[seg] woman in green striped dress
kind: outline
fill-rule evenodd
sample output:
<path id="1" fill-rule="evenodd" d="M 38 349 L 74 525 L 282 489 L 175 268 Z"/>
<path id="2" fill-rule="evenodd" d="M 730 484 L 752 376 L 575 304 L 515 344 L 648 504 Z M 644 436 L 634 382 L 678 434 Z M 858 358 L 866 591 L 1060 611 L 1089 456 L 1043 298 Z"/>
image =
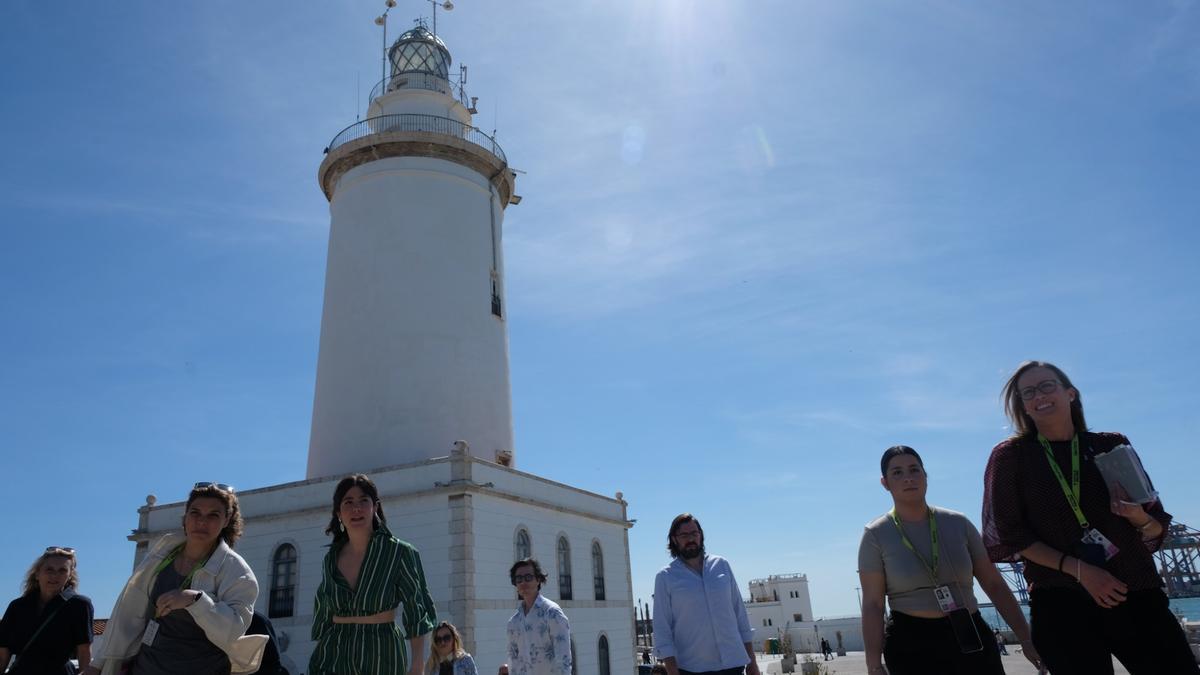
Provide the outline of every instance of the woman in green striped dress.
<path id="1" fill-rule="evenodd" d="M 436 612 L 426 584 L 419 554 L 411 545 L 394 537 L 388 530 L 376 487 L 366 475 L 358 474 L 341 479 L 334 493 L 332 518 L 326 532 L 334 537 L 324 561 L 322 580 L 316 593 L 312 638 L 317 643 L 307 668 L 310 675 L 398 675 L 405 672 L 409 652 L 413 662 L 407 665 L 408 675 L 419 675 L 423 672 L 424 640 L 435 624 Z M 402 633 L 396 621 L 397 606 L 402 606 L 401 617 Z"/>

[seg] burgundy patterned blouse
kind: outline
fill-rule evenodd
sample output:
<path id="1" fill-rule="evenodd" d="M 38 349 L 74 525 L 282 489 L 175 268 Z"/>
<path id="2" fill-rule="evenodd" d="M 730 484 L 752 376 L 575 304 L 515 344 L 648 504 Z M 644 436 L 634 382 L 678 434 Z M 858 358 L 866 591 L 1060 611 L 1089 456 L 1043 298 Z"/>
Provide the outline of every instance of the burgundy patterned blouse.
<path id="1" fill-rule="evenodd" d="M 1039 540 L 1059 551 L 1069 553 L 1082 536 L 1082 530 L 1048 462 L 1044 449 L 1035 436 L 1006 439 L 993 449 L 985 471 L 982 537 L 991 559 L 997 563 L 1020 560 L 1018 553 Z M 1110 511 L 1108 490 L 1092 457 L 1129 441 L 1121 434 L 1085 432 L 1080 438 L 1081 472 L 1081 507 L 1090 525 L 1099 530 L 1120 549 L 1119 553 L 1104 564 L 1104 568 L 1133 590 L 1160 588 L 1163 584 L 1154 564 L 1152 552 L 1161 546 L 1163 536 L 1145 543 L 1137 529 L 1123 518 Z M 1073 576 L 1027 561 L 1023 572 L 1030 587 L 1079 587 Z M 1054 455 L 1069 485 L 1071 476 L 1070 441 L 1050 442 Z M 1146 511 L 1161 523 L 1165 532 L 1173 517 L 1164 510 L 1160 500 Z"/>

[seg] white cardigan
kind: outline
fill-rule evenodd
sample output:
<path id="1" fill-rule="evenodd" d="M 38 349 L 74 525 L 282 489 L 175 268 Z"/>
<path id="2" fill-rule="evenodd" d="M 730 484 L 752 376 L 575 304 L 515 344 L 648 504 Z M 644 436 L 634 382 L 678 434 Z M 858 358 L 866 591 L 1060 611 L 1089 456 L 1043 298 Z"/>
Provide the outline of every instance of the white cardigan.
<path id="1" fill-rule="evenodd" d="M 252 673 L 258 670 L 262 654 L 268 638 L 264 635 L 243 635 L 250 623 L 258 590 L 257 580 L 248 564 L 221 540 L 205 566 L 195 573 L 190 588 L 203 593 L 186 609 L 210 641 L 229 656 L 233 674 Z M 135 569 L 113 608 L 104 633 L 92 648 L 92 665 L 106 675 L 117 675 L 123 663 L 137 654 L 148 622 L 149 597 L 155 577 L 154 569 L 177 546 L 185 541 L 183 533 L 172 533 L 163 536 L 152 545 L 148 554 Z"/>

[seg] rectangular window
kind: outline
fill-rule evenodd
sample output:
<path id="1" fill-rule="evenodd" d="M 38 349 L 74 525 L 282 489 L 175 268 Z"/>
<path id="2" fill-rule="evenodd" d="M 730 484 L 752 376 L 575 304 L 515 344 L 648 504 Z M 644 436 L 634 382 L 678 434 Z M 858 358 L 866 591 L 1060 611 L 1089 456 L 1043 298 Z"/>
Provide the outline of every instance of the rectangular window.
<path id="1" fill-rule="evenodd" d="M 793 621 L 798 622 L 803 622 L 803 615 L 798 613 L 794 614 L 793 615 Z"/>

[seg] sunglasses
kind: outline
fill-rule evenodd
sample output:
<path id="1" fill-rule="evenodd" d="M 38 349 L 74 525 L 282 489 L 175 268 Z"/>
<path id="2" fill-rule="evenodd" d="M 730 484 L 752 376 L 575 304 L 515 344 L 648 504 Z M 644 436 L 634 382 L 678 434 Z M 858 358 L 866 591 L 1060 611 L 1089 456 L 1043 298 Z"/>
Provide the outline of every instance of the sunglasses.
<path id="1" fill-rule="evenodd" d="M 512 577 L 514 585 L 517 583 L 534 581 L 536 578 L 535 574 L 529 573 L 524 574 L 517 574 Z"/>
<path id="2" fill-rule="evenodd" d="M 435 636 L 434 641 L 436 643 L 445 643 L 452 642 L 454 636 L 447 634 Z"/>
<path id="3" fill-rule="evenodd" d="M 231 493 L 235 491 L 235 487 L 222 483 L 203 481 L 194 483 L 193 490 L 201 489 L 214 488 L 218 490 Z"/>
<path id="4" fill-rule="evenodd" d="M 50 546 L 45 548 L 45 553 L 54 553 L 72 556 L 75 554 L 75 549 L 71 547 L 55 546 Z"/>

